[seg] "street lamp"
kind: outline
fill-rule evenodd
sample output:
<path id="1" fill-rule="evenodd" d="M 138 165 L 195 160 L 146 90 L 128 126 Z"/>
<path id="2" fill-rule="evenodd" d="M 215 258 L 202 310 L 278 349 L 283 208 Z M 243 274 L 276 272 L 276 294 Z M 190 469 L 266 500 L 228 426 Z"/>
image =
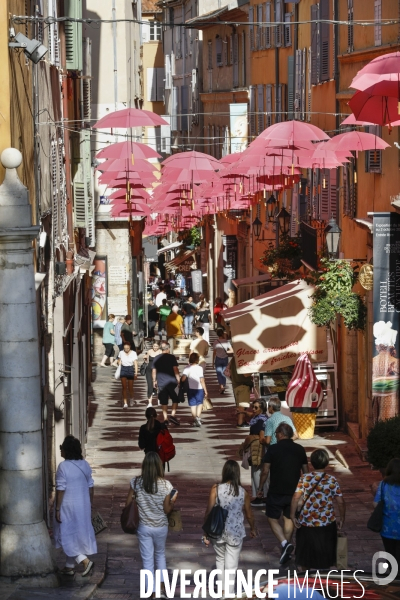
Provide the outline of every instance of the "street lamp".
<path id="1" fill-rule="evenodd" d="M 329 222 L 324 231 L 325 233 L 326 243 L 330 260 L 334 260 L 338 258 L 339 247 L 339 243 L 341 235 L 341 230 L 337 224 L 333 216 L 332 216 Z"/>
<path id="2" fill-rule="evenodd" d="M 279 224 L 279 230 L 281 235 L 284 236 L 288 235 L 290 226 L 291 216 L 285 208 L 284 206 L 280 211 L 277 216 L 278 226 Z"/>
<path id="3" fill-rule="evenodd" d="M 277 201 L 273 194 L 269 197 L 269 198 L 266 203 L 268 219 L 269 222 L 273 222 L 275 218 L 275 210 L 277 203 Z"/>
<path id="4" fill-rule="evenodd" d="M 257 240 L 258 240 L 261 234 L 262 224 L 261 220 L 258 217 L 252 222 L 253 234 Z"/>

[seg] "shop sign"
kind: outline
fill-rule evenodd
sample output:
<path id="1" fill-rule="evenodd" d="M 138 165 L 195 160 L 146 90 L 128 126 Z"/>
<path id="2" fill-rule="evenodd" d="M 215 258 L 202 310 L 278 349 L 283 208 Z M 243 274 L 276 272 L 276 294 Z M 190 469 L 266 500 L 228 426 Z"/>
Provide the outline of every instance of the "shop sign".
<path id="1" fill-rule="evenodd" d="M 375 418 L 382 420 L 395 416 L 399 409 L 399 397 L 400 341 L 399 337 L 400 319 L 400 215 L 391 211 L 390 213 L 375 213 L 373 217 L 373 254 L 374 266 L 373 289 L 373 334 L 372 387 L 373 405 Z"/>
<path id="2" fill-rule="evenodd" d="M 231 143 L 231 149 L 230 151 L 232 154 L 242 152 L 247 148 L 248 142 L 248 107 L 247 103 L 234 103 L 229 105 L 230 111 L 230 121 Z"/>
<path id="3" fill-rule="evenodd" d="M 197 267 L 196 266 L 195 258 L 192 256 L 187 259 L 178 265 L 175 270 L 178 272 L 183 273 L 187 273 L 192 271 L 193 266 Z"/>
<path id="4" fill-rule="evenodd" d="M 229 235 L 225 236 L 222 236 L 223 250 L 223 264 L 224 286 L 224 292 L 227 297 L 230 291 L 233 287 L 232 280 L 236 279 L 237 273 L 237 260 L 238 246 L 237 237 L 233 235 Z"/>

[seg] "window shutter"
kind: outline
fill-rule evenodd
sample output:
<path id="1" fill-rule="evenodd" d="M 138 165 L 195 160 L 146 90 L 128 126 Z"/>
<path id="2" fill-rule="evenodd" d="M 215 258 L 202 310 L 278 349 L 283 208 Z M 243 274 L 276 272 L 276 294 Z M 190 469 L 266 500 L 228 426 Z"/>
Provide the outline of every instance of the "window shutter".
<path id="1" fill-rule="evenodd" d="M 233 65 L 233 35 L 232 33 L 229 37 L 229 64 L 232 65 Z"/>
<path id="2" fill-rule="evenodd" d="M 272 84 L 267 84 L 266 87 L 266 114 L 267 112 L 266 119 L 266 126 L 269 127 L 272 123 Z"/>
<path id="3" fill-rule="evenodd" d="M 295 116 L 296 119 L 300 119 L 302 111 L 302 92 L 301 94 L 302 86 L 302 66 L 303 54 L 301 49 L 296 50 L 295 76 L 295 96 L 294 98 Z"/>
<path id="4" fill-rule="evenodd" d="M 329 0 L 320 0 L 319 10 L 321 22 L 320 25 L 320 31 L 319 40 L 320 44 L 319 53 L 320 58 L 319 62 L 320 66 L 320 71 L 319 78 L 321 82 L 329 80 L 330 50 L 330 24 L 322 21 L 329 21 Z"/>
<path id="5" fill-rule="evenodd" d="M 142 44 L 150 41 L 150 22 L 148 21 L 143 21 L 141 28 L 142 42 Z"/>
<path id="6" fill-rule="evenodd" d="M 192 124 L 197 125 L 199 121 L 198 108 L 198 92 L 197 73 L 197 69 L 192 69 Z"/>
<path id="7" fill-rule="evenodd" d="M 162 115 L 163 119 L 168 122 L 168 125 L 161 125 L 160 129 L 161 145 L 161 151 L 166 154 L 171 154 L 171 124 L 170 126 L 171 119 L 171 115 Z"/>
<path id="8" fill-rule="evenodd" d="M 176 73 L 175 58 L 175 54 L 173 53 L 171 53 L 171 77 L 174 77 Z M 172 80 L 171 82 L 171 87 L 172 85 Z"/>
<path id="9" fill-rule="evenodd" d="M 271 28 L 269 25 L 271 22 L 271 3 L 269 2 L 265 4 L 265 19 L 266 23 L 265 34 L 265 48 L 271 48 Z"/>
<path id="10" fill-rule="evenodd" d="M 92 91 L 92 42 L 90 38 L 84 38 L 83 43 L 83 113 L 83 120 L 90 124 L 91 119 Z"/>
<path id="11" fill-rule="evenodd" d="M 308 68 L 307 81 L 307 103 L 308 119 L 309 123 L 311 120 L 312 98 L 312 52 L 311 47 L 309 47 L 308 51 L 307 70 Z"/>
<path id="12" fill-rule="evenodd" d="M 293 121 L 294 115 L 294 57 L 289 55 L 288 60 L 288 119 Z"/>
<path id="13" fill-rule="evenodd" d="M 306 67 L 307 51 L 305 47 L 301 52 L 302 53 L 301 66 L 301 109 L 302 113 L 301 116 L 302 120 L 305 120 L 306 106 Z"/>
<path id="14" fill-rule="evenodd" d="M 330 176 L 329 183 L 329 193 L 330 203 L 329 210 L 330 212 L 329 216 L 329 220 L 333 216 L 336 220 L 338 216 L 337 188 L 337 169 L 332 169 L 328 171 Z"/>
<path id="15" fill-rule="evenodd" d="M 67 242 L 68 236 L 67 218 L 66 209 L 66 202 L 67 196 L 66 192 L 65 169 L 65 152 L 62 128 L 58 128 L 59 133 L 58 144 L 58 178 L 59 200 L 59 216 L 62 240 L 65 244 Z"/>
<path id="16" fill-rule="evenodd" d="M 275 0 L 275 23 L 281 23 L 283 19 L 282 0 Z M 281 47 L 283 40 L 282 41 L 283 33 L 283 26 L 280 24 L 275 27 L 275 47 Z"/>
<path id="17" fill-rule="evenodd" d="M 147 101 L 152 102 L 157 101 L 157 73 L 155 68 L 147 68 L 146 72 L 147 82 Z"/>
<path id="18" fill-rule="evenodd" d="M 223 65 L 222 46 L 222 39 L 219 37 L 217 37 L 216 40 L 216 62 L 217 66 L 221 66 Z"/>
<path id="19" fill-rule="evenodd" d="M 182 30 L 181 32 L 181 27 L 177 26 L 175 29 L 175 50 L 176 58 L 178 58 L 178 59 L 182 57 L 181 42 L 181 36 Z"/>
<path id="20" fill-rule="evenodd" d="M 238 34 L 234 33 L 232 37 L 233 57 L 233 87 L 238 87 L 239 85 L 239 55 L 238 38 Z"/>
<path id="21" fill-rule="evenodd" d="M 189 88 L 186 84 L 181 87 L 181 131 L 188 131 L 188 114 Z"/>
<path id="22" fill-rule="evenodd" d="M 258 7 L 258 11 L 259 33 L 259 48 L 264 50 L 265 46 L 265 34 L 266 28 L 265 30 L 264 22 L 265 4 L 260 4 Z"/>
<path id="23" fill-rule="evenodd" d="M 218 160 L 221 158 L 220 151 L 220 127 L 218 126 L 216 126 L 216 144 L 215 142 L 216 151 L 215 158 L 219 159 Z"/>
<path id="24" fill-rule="evenodd" d="M 208 40 L 208 69 L 212 69 L 213 68 L 212 51 L 212 40 Z"/>
<path id="25" fill-rule="evenodd" d="M 264 129 L 264 87 L 261 83 L 261 85 L 257 85 L 257 120 L 258 134 L 260 134 Z"/>
<path id="26" fill-rule="evenodd" d="M 176 86 L 173 86 L 171 90 L 172 101 L 171 103 L 172 107 L 171 122 L 171 130 L 173 131 L 177 131 L 177 125 L 178 103 L 178 91 Z"/>
<path id="27" fill-rule="evenodd" d="M 51 144 L 50 156 L 51 176 L 52 204 L 52 226 L 53 240 L 56 247 L 59 246 L 61 239 L 60 216 L 59 196 L 58 189 L 58 180 L 57 173 L 58 175 L 57 154 L 57 143 L 55 139 L 52 139 Z"/>
<path id="28" fill-rule="evenodd" d="M 375 46 L 379 46 L 382 45 L 382 27 L 381 23 L 382 17 L 382 0 L 374 0 L 374 23 L 375 21 L 374 30 L 374 36 Z"/>
<path id="29" fill-rule="evenodd" d="M 157 76 L 156 79 L 157 83 L 156 92 L 157 95 L 156 100 L 159 101 L 164 102 L 165 79 L 165 69 L 162 67 L 158 67 L 160 68 L 156 68 L 156 72 Z"/>
<path id="30" fill-rule="evenodd" d="M 353 26 L 354 15 L 353 0 L 347 0 L 348 8 L 348 14 L 347 18 L 348 22 L 347 30 L 348 42 L 348 51 L 349 53 L 354 51 L 354 24 Z"/>
<path id="31" fill-rule="evenodd" d="M 253 6 L 249 6 L 249 23 L 250 43 L 250 50 L 254 52 L 255 47 L 254 40 L 254 23 L 253 25 L 254 19 L 254 15 L 253 17 L 254 10 Z"/>
<path id="32" fill-rule="evenodd" d="M 329 221 L 330 217 L 330 193 L 329 189 L 330 185 L 330 175 L 328 169 L 321 169 L 320 172 L 320 216 L 321 220 Z"/>
<path id="33" fill-rule="evenodd" d="M 166 56 L 165 54 L 165 89 L 170 91 L 172 83 L 171 78 L 171 56 L 167 54 Z"/>
<path id="34" fill-rule="evenodd" d="M 75 227 L 86 228 L 87 236 L 91 238 L 91 246 L 94 245 L 94 206 L 91 163 L 90 131 L 86 130 L 81 130 L 79 137 L 74 138 L 79 145 L 78 156 L 75 153 L 77 149 L 75 145 L 74 160 L 78 160 L 76 173 L 73 179 L 74 213 L 74 223 Z"/>
<path id="35" fill-rule="evenodd" d="M 382 171 L 382 150 L 371 150 L 365 152 L 365 172 L 370 173 L 376 173 L 380 174 Z M 365 128 L 366 132 L 371 133 L 380 137 L 381 137 L 382 131 L 381 126 L 369 126 Z"/>
<path id="36" fill-rule="evenodd" d="M 49 57 L 50 63 L 58 67 L 60 66 L 60 56 L 59 35 L 59 31 L 58 22 L 56 21 L 49 25 L 48 31 L 48 35 Z M 57 0 L 48 0 L 48 14 L 50 17 L 57 18 Z"/>
<path id="37" fill-rule="evenodd" d="M 243 31 L 241 35 L 241 79 L 242 87 L 246 87 L 246 45 L 245 47 L 246 41 L 246 35 L 244 31 Z"/>
<path id="38" fill-rule="evenodd" d="M 295 237 L 297 233 L 298 229 L 299 211 L 299 185 L 295 184 L 292 194 L 291 216 L 290 231 L 290 236 Z"/>
<path id="39" fill-rule="evenodd" d="M 318 5 L 312 5 L 311 8 L 311 64 L 311 81 L 312 85 L 318 84 L 318 63 L 319 41 L 319 26 L 318 22 L 319 14 L 319 9 Z"/>
<path id="40" fill-rule="evenodd" d="M 292 39 L 291 18 L 291 13 L 287 13 L 285 14 L 285 18 L 284 37 L 285 47 L 290 47 L 292 44 Z"/>
<path id="41" fill-rule="evenodd" d="M 65 41 L 66 61 L 66 69 L 82 71 L 82 23 L 64 20 Z M 82 19 L 82 0 L 64 0 L 64 12 L 66 17 L 70 17 L 76 19 Z"/>
<path id="42" fill-rule="evenodd" d="M 226 67 L 228 64 L 228 39 L 226 35 L 223 42 L 223 63 Z"/>
<path id="43" fill-rule="evenodd" d="M 251 141 L 253 140 L 256 134 L 256 125 L 255 104 L 255 100 L 256 90 L 254 85 L 250 85 L 249 88 L 250 110 L 250 133 Z"/>
<path id="44" fill-rule="evenodd" d="M 279 84 L 274 86 L 275 88 L 275 122 L 277 123 L 282 121 L 282 88 L 281 84 Z"/>
<path id="45" fill-rule="evenodd" d="M 223 134 L 224 136 L 222 148 L 222 157 L 224 157 L 230 153 L 230 134 L 229 129 L 230 128 L 227 127 L 223 128 Z"/>

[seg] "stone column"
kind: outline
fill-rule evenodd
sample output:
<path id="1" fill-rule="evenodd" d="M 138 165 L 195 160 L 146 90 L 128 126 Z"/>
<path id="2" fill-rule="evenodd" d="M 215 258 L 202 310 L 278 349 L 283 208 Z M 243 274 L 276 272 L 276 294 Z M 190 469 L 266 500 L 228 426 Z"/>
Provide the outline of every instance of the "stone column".
<path id="1" fill-rule="evenodd" d="M 33 226 L 27 188 L 19 180 L 16 169 L 22 163 L 22 155 L 17 149 L 9 148 L 1 153 L 1 162 L 6 169 L 6 176 L 0 188 L 0 575 L 5 576 L 32 576 L 48 574 L 54 571 L 55 565 L 50 538 L 43 517 L 42 443 L 41 396 L 37 312 L 36 305 L 32 241 L 38 236 L 39 226 Z M 53 578 L 46 577 L 47 582 Z"/>

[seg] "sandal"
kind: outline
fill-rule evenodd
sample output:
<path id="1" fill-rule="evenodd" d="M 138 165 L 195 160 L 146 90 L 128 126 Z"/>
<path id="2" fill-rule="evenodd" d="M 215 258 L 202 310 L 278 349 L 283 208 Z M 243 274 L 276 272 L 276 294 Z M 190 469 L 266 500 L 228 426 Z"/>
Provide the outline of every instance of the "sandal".
<path id="1" fill-rule="evenodd" d="M 86 567 L 81 576 L 83 577 L 87 576 L 90 572 L 94 565 L 94 562 L 89 560 L 89 561 Z"/>

